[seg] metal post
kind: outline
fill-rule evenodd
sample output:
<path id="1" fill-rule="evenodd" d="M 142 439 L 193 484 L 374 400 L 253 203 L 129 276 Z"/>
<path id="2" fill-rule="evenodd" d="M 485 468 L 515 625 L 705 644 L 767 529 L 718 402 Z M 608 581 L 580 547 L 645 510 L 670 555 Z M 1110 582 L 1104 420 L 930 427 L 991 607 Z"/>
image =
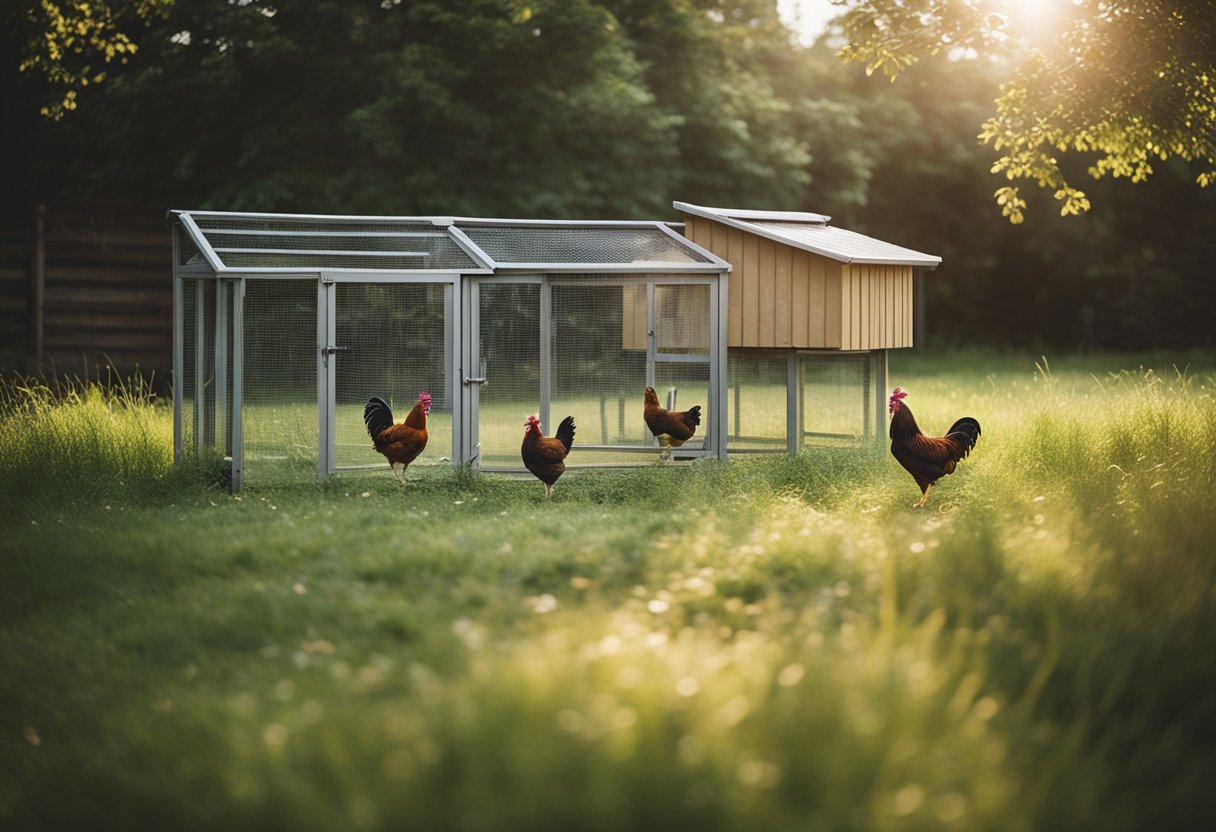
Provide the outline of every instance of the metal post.
<path id="1" fill-rule="evenodd" d="M 656 375 L 655 368 L 657 349 L 655 302 L 656 288 L 653 281 L 648 281 L 645 286 L 646 290 L 646 305 L 647 349 L 646 372 L 646 385 L 653 388 L 656 383 Z M 645 444 L 650 447 L 658 447 L 658 440 L 646 430 L 643 434 Z"/>
<path id="2" fill-rule="evenodd" d="M 539 299 L 539 332 L 540 342 L 539 349 L 540 395 L 539 416 L 543 428 L 552 435 L 554 428 L 550 421 L 551 409 L 552 379 L 552 288 L 547 275 L 540 284 Z"/>
<path id="3" fill-rule="evenodd" d="M 317 290 L 317 345 L 315 354 L 317 362 L 318 434 L 318 479 L 326 480 L 333 470 L 334 416 L 334 395 L 333 382 L 335 378 L 333 357 L 325 349 L 333 344 L 335 337 L 335 327 L 332 306 L 334 284 L 321 275 L 318 279 Z"/>
<path id="4" fill-rule="evenodd" d="M 195 387 L 194 410 L 194 445 L 197 453 L 204 446 L 206 417 L 205 398 L 206 376 L 205 333 L 206 315 L 205 280 L 196 280 L 195 325 Z"/>
<path id="5" fill-rule="evenodd" d="M 711 340 L 711 396 L 713 400 L 710 414 L 714 437 L 714 449 L 719 460 L 725 462 L 727 458 L 729 425 L 725 413 L 727 394 L 728 370 L 728 279 L 726 271 L 717 275 L 717 281 L 711 285 L 711 320 L 715 323 L 713 336 Z"/>
<path id="6" fill-rule="evenodd" d="M 462 426 L 464 418 L 464 401 L 461 392 L 461 362 L 456 357 L 460 355 L 463 335 L 463 307 L 461 290 L 462 279 L 458 274 L 444 287 L 445 313 L 446 323 L 444 367 L 446 375 L 446 398 L 451 415 L 452 444 L 451 453 L 452 466 L 462 465 L 464 453 Z"/>
<path id="7" fill-rule="evenodd" d="M 463 379 L 466 375 L 479 376 L 480 360 L 480 282 L 474 278 L 464 284 L 462 295 L 464 334 L 462 357 L 463 366 L 460 371 L 461 396 L 465 409 L 462 427 L 463 445 L 460 463 L 474 467 L 479 466 L 479 384 L 464 384 Z"/>
<path id="8" fill-rule="evenodd" d="M 883 443 L 887 434 L 887 416 L 885 408 L 887 387 L 889 383 L 888 374 L 888 349 L 875 351 L 874 356 L 876 382 L 875 413 L 875 420 L 876 438 L 879 444 Z"/>
<path id="9" fill-rule="evenodd" d="M 227 335 L 228 319 L 227 310 L 228 282 L 218 278 L 215 282 L 215 316 L 214 339 L 215 385 L 215 414 L 216 440 L 222 455 L 226 456 L 228 451 L 228 374 Z"/>
<path id="10" fill-rule="evenodd" d="M 799 357 L 796 351 L 790 349 L 788 353 L 787 366 L 787 451 L 793 455 L 800 450 L 802 433 L 800 416 L 801 412 L 801 391 L 799 369 Z"/>
<path id="11" fill-rule="evenodd" d="M 647 333 L 647 375 L 646 386 L 655 387 L 655 366 L 657 350 L 655 302 L 656 288 L 654 282 L 647 282 L 646 287 Z"/>
<path id="12" fill-rule="evenodd" d="M 182 386 L 184 375 L 184 290 L 183 279 L 177 275 L 177 265 L 180 251 L 179 228 L 175 227 L 173 231 L 173 295 L 171 388 L 173 399 L 173 411 L 174 425 L 173 430 L 174 458 L 175 462 L 182 458 L 183 446 L 182 398 L 184 392 Z"/>
<path id="13" fill-rule="evenodd" d="M 443 345 L 443 366 L 449 380 L 445 385 L 444 397 L 440 404 L 443 409 L 453 410 L 453 401 L 452 388 L 450 384 L 453 349 L 453 340 L 452 336 L 453 328 L 458 325 L 453 317 L 452 294 L 451 285 L 447 284 L 442 286 L 443 298 L 443 324 L 444 328 Z"/>
<path id="14" fill-rule="evenodd" d="M 804 447 L 807 431 L 806 423 L 807 419 L 806 382 L 805 363 L 807 356 L 794 353 L 792 357 L 792 365 L 791 370 L 794 376 L 793 386 L 795 403 L 794 428 L 795 434 L 794 438 L 795 450 L 799 451 Z"/>
<path id="15" fill-rule="evenodd" d="M 231 491 L 235 493 L 243 490 L 243 385 L 244 337 L 243 309 L 246 283 L 245 278 L 235 280 L 233 296 L 232 317 L 232 330 L 233 334 L 232 351 L 233 372 L 231 398 L 231 414 L 230 418 L 231 432 Z"/>

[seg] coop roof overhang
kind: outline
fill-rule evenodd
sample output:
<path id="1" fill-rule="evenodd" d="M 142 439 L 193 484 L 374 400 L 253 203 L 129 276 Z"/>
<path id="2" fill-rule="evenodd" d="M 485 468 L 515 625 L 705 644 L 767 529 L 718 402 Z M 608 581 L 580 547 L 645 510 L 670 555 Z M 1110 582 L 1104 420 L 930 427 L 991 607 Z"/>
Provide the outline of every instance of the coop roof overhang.
<path id="1" fill-rule="evenodd" d="M 687 214 L 715 221 L 730 227 L 845 263 L 913 266 L 932 269 L 941 263 L 941 258 L 829 225 L 830 217 L 814 213 L 761 211 L 705 207 L 677 201 L 673 203 L 675 208 Z"/>
<path id="2" fill-rule="evenodd" d="M 189 211 L 170 211 L 170 218 L 179 221 L 198 252 L 180 267 L 208 269 L 217 273 L 293 274 L 344 270 L 422 273 L 477 274 L 532 272 L 593 273 L 720 273 L 730 271 L 730 264 L 682 236 L 660 221 L 559 221 L 427 216 L 415 217 L 314 215 Z"/>

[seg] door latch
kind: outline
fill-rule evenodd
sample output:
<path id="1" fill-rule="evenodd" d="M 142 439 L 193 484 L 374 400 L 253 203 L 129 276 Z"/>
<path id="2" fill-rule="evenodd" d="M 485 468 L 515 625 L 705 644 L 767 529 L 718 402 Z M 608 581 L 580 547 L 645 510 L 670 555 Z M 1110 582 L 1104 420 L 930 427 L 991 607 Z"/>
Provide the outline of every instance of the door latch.
<path id="1" fill-rule="evenodd" d="M 325 345 L 320 350 L 325 366 L 328 366 L 329 355 L 330 356 L 343 351 L 348 351 L 351 347 L 345 346 Z"/>
<path id="2" fill-rule="evenodd" d="M 483 377 L 464 377 L 464 384 L 469 385 L 475 384 L 480 385 L 485 385 L 488 381 L 486 377 L 482 376 Z"/>

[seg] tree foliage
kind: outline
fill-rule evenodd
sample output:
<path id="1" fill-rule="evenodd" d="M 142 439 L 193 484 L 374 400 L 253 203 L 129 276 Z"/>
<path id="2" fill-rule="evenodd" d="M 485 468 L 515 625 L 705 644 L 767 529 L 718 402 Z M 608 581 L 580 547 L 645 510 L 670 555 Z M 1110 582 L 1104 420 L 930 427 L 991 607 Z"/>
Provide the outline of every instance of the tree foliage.
<path id="1" fill-rule="evenodd" d="M 990 168 L 1012 182 L 1029 181 L 1052 191 L 1063 215 L 1082 213 L 1090 209 L 1090 198 L 1065 174 L 1059 156 L 1077 152 L 1092 160 L 1087 169 L 1095 180 L 1108 175 L 1144 182 L 1159 164 L 1175 157 L 1198 166 L 1197 181 L 1203 187 L 1216 181 L 1216 3 L 1202 0 L 1056 0 L 1062 28 L 1053 44 L 1026 52 L 1012 78 L 1002 86 L 995 113 L 984 122 L 979 137 L 1002 154 Z M 836 0 L 847 8 L 840 20 L 849 41 L 841 55 L 894 78 L 925 54 L 1008 51 L 1018 44 L 1014 36 L 1029 23 L 1019 17 L 1025 6 L 1015 0 Z M 994 194 L 1009 221 L 1021 223 L 1027 204 L 1016 185 L 1006 185 Z"/>
<path id="2" fill-rule="evenodd" d="M 1011 72 L 1008 61 L 938 52 L 901 67 L 899 84 L 839 60 L 833 34 L 808 48 L 792 43 L 770 0 L 196 0 L 176 4 L 139 34 L 139 50 L 71 115 L 56 121 L 39 115 L 49 88 L 38 72 L 0 74 L 10 152 L 0 156 L 1 209 L 28 223 L 32 205 L 80 199 L 135 202 L 159 212 L 171 207 L 324 213 L 676 219 L 672 199 L 724 206 L 817 211 L 838 225 L 944 257 L 943 265 L 924 279 L 930 333 L 934 338 L 1042 347 L 1132 347 L 1216 344 L 1207 313 L 1216 303 L 1216 285 L 1207 276 L 1216 257 L 1216 188 L 1195 188 L 1193 169 L 1177 154 L 1149 157 L 1155 175 L 1133 190 L 1106 176 L 1087 187 L 1093 207 L 1071 223 L 1056 222 L 1048 210 L 1054 190 L 1026 189 L 1025 223 L 1015 229 L 992 208 L 991 148 L 974 137 Z M 1064 182 L 1086 177 L 1084 153 L 1055 154 Z M 0 27 L 0 47 L 16 61 L 29 30 Z"/>
<path id="3" fill-rule="evenodd" d="M 78 98 L 86 88 L 104 83 L 111 65 L 124 64 L 138 51 L 138 45 L 128 33 L 164 14 L 175 0 L 37 0 L 26 8 L 10 7 L 8 26 L 20 30 L 23 43 L 18 68 L 20 72 L 33 72 L 41 75 L 47 84 L 47 99 L 40 109 L 42 115 L 57 120 L 78 107 Z"/>

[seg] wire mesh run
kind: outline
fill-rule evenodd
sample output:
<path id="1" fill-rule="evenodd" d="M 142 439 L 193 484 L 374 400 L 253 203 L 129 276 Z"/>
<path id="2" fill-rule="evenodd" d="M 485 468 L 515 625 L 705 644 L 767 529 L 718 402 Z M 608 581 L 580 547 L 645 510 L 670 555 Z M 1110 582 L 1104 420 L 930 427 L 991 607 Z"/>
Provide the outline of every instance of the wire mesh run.
<path id="1" fill-rule="evenodd" d="M 315 474 L 318 460 L 319 411 L 317 392 L 317 280 L 275 279 L 247 280 L 244 302 L 244 396 L 243 401 L 244 469 L 246 482 L 262 483 L 286 477 L 297 480 L 307 473 Z"/>
<path id="2" fill-rule="evenodd" d="M 789 369 L 791 357 L 789 352 L 748 352 L 733 350 L 728 355 L 728 386 L 726 404 L 729 448 L 733 451 L 762 451 L 785 452 L 789 445 L 788 415 L 789 409 Z"/>
<path id="3" fill-rule="evenodd" d="M 804 442 L 830 442 L 845 440 L 854 441 L 873 435 L 873 356 L 869 354 L 843 354 L 839 355 L 805 355 L 800 357 L 802 377 L 802 403 Z"/>
<path id="4" fill-rule="evenodd" d="M 374 450 L 363 420 L 363 410 L 369 396 L 379 396 L 390 404 L 395 422 L 403 421 L 422 391 L 433 397 L 427 423 L 428 441 L 426 450 L 410 467 L 450 463 L 453 450 L 453 392 L 450 388 L 452 286 L 438 283 L 339 283 L 335 285 L 336 370 L 335 375 L 335 467 L 387 466 L 386 458 Z"/>

